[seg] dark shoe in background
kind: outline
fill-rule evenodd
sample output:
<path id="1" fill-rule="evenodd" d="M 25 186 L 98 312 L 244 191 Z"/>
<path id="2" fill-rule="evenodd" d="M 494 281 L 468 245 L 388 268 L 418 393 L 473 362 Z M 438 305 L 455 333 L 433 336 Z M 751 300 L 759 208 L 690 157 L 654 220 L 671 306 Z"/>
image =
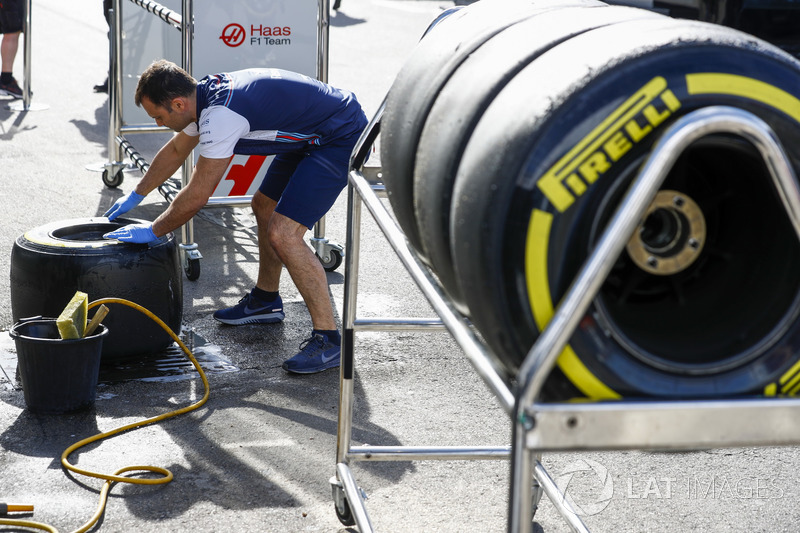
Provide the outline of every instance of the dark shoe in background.
<path id="1" fill-rule="evenodd" d="M 108 93 L 108 78 L 106 78 L 106 79 L 102 84 L 96 85 L 93 88 L 95 93 Z"/>
<path id="2" fill-rule="evenodd" d="M 6 83 L 0 82 L 0 94 L 11 96 L 15 98 L 22 98 L 23 94 L 16 80 L 13 77 L 10 82 Z"/>

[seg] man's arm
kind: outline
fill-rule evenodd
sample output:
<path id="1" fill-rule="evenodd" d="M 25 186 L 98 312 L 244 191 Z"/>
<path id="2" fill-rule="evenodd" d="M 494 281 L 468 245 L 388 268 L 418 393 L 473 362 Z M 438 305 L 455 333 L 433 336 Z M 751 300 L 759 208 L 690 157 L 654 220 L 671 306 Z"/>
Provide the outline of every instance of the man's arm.
<path id="1" fill-rule="evenodd" d="M 178 132 L 161 148 L 152 161 L 146 173 L 134 189 L 136 193 L 145 196 L 172 176 L 181 166 L 199 142 L 199 137 L 188 135 L 182 132 Z"/>
<path id="2" fill-rule="evenodd" d="M 179 132 L 172 137 L 159 151 L 141 181 L 129 194 L 118 199 L 103 215 L 111 221 L 135 208 L 143 201 L 147 194 L 171 177 L 186 159 L 199 141 L 199 137 L 195 137 Z"/>
<path id="3" fill-rule="evenodd" d="M 176 229 L 187 222 L 201 209 L 205 206 L 224 174 L 231 158 L 211 159 L 200 156 L 188 184 L 179 192 L 169 206 L 154 222 L 152 226 L 153 233 L 158 237 Z"/>

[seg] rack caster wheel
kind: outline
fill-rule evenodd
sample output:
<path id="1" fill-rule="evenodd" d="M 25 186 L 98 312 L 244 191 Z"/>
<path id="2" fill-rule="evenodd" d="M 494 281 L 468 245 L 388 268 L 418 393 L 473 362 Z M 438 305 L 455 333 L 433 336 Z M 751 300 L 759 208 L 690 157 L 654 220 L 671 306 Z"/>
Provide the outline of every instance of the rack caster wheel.
<path id="1" fill-rule="evenodd" d="M 339 505 L 334 505 L 334 507 L 337 517 L 342 525 L 347 526 L 352 526 L 356 525 L 355 520 L 349 505 L 346 499 L 342 499 L 343 503 L 341 510 Z"/>
<path id="2" fill-rule="evenodd" d="M 200 263 L 199 259 L 189 259 L 184 262 L 184 271 L 187 279 L 191 281 L 195 281 L 199 278 L 200 274 Z"/>
<path id="3" fill-rule="evenodd" d="M 180 245 L 181 255 L 181 264 L 188 281 L 196 281 L 200 275 L 200 260 L 202 257 L 198 250 L 197 243 Z"/>
<path id="4" fill-rule="evenodd" d="M 543 489 L 538 482 L 534 480 L 532 488 L 532 495 L 531 520 L 534 520 L 540 503 L 543 495 Z"/>
<path id="5" fill-rule="evenodd" d="M 111 188 L 116 188 L 123 183 L 124 177 L 123 170 L 119 170 L 112 176 L 108 169 L 107 169 L 102 172 L 102 180 L 105 185 Z"/>
<path id="6" fill-rule="evenodd" d="M 343 259 L 343 255 L 342 251 L 332 248 L 329 252 L 329 257 L 327 261 L 325 260 L 317 254 L 316 254 L 321 263 L 323 267 L 326 271 L 331 272 L 335 271 L 341 264 Z"/>
<path id="7" fill-rule="evenodd" d="M 331 480 L 332 495 L 334 502 L 334 507 L 338 520 L 345 526 L 350 526 L 357 525 L 353 514 L 345 495 L 344 490 L 338 480 L 334 476 Z"/>

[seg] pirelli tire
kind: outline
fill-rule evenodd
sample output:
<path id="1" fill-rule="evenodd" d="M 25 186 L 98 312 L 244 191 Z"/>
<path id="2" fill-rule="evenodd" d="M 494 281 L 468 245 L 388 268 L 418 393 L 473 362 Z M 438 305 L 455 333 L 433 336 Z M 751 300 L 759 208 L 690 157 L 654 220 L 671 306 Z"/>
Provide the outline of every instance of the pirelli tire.
<path id="1" fill-rule="evenodd" d="M 103 239 L 103 234 L 131 223 L 145 222 L 135 219 L 82 218 L 58 221 L 33 228 L 17 238 L 12 248 L 10 275 L 10 290 L 13 321 L 32 316 L 57 317 L 77 289 L 86 292 L 90 301 L 110 297 L 127 299 L 146 308 L 160 318 L 176 333 L 180 332 L 183 308 L 182 273 L 176 239 L 171 233 L 150 244 L 135 244 Z M 173 339 L 152 319 L 131 307 L 108 303 L 110 311 L 103 322 L 110 330 L 103 343 L 102 358 L 103 362 L 129 356 L 156 353 L 171 345 Z"/>
<path id="2" fill-rule="evenodd" d="M 490 38 L 508 26 L 537 14 L 571 5 L 592 6 L 606 6 L 602 2 L 591 0 L 483 0 L 454 11 L 434 24 L 417 45 L 397 76 L 387 96 L 385 109 L 381 123 L 381 157 L 384 184 L 394 213 L 410 244 L 419 252 L 423 251 L 420 234 L 414 212 L 413 187 L 413 176 L 417 145 L 428 112 L 442 86 L 464 60 Z"/>
<path id="3" fill-rule="evenodd" d="M 794 58 L 746 34 L 706 23 L 672 20 L 643 20 L 596 29 L 577 36 L 547 51 L 516 75 L 494 99 L 473 131 L 460 163 L 453 194 L 451 250 L 458 280 L 472 319 L 503 366 L 514 375 L 595 244 L 613 210 L 662 131 L 679 117 L 698 108 L 722 104 L 749 111 L 772 126 L 796 172 L 800 169 L 800 67 Z M 797 353 L 800 346 L 800 245 L 774 190 L 763 162 L 752 146 L 733 133 L 703 137 L 683 153 L 669 174 L 648 216 L 615 266 L 561 355 L 543 390 L 544 399 L 647 397 L 699 398 L 796 393 L 800 374 Z M 668 261 L 682 253 L 683 262 Z"/>
<path id="4" fill-rule="evenodd" d="M 577 35 L 595 28 L 630 20 L 664 17 L 646 10 L 617 6 L 602 6 L 570 5 L 566 3 L 562 8 L 548 10 L 503 28 L 470 54 L 458 67 L 440 89 L 427 114 L 419 138 L 413 172 L 413 206 L 415 219 L 419 228 L 423 255 L 458 308 L 464 309 L 463 298 L 460 294 L 450 251 L 450 214 L 453 185 L 461 156 L 476 124 L 497 93 L 522 69 L 552 47 Z"/>

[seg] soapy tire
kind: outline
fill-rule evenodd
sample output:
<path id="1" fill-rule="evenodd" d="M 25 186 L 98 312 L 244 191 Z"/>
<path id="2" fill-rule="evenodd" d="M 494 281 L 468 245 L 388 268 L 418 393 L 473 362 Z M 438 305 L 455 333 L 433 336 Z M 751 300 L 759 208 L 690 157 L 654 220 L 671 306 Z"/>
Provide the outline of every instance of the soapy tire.
<path id="1" fill-rule="evenodd" d="M 514 77 L 492 102 L 474 130 L 460 162 L 451 215 L 451 250 L 457 279 L 471 317 L 500 363 L 513 376 L 600 236 L 607 221 L 659 135 L 675 119 L 703 106 L 726 105 L 749 111 L 769 124 L 787 151 L 796 173 L 800 167 L 800 100 L 796 95 L 800 80 L 798 62 L 776 48 L 734 30 L 703 23 L 672 20 L 648 20 L 622 23 L 581 34 L 547 51 Z M 654 275 L 642 269 L 624 251 L 560 358 L 543 391 L 545 399 L 645 397 L 698 398 L 761 394 L 793 394 L 800 337 L 800 246 L 760 157 L 746 141 L 728 134 L 705 137 L 683 153 L 661 188 L 679 191 L 696 201 L 707 223 L 706 240 L 696 261 L 669 274 Z"/>
<path id="2" fill-rule="evenodd" d="M 32 316 L 56 317 L 77 290 L 87 293 L 90 301 L 108 297 L 127 299 L 149 309 L 175 331 L 180 331 L 183 308 L 182 274 L 176 239 L 171 233 L 150 244 L 123 243 L 102 238 L 103 234 L 128 224 L 146 222 L 142 220 L 118 218 L 111 222 L 106 218 L 85 218 L 60 221 L 37 227 L 18 237 L 13 245 L 11 258 L 10 289 L 13 321 Z M 141 354 L 157 353 L 172 344 L 172 337 L 155 322 L 133 309 L 111 304 L 108 316 L 102 321 L 110 331 L 103 344 L 102 360 L 107 360 Z"/>

